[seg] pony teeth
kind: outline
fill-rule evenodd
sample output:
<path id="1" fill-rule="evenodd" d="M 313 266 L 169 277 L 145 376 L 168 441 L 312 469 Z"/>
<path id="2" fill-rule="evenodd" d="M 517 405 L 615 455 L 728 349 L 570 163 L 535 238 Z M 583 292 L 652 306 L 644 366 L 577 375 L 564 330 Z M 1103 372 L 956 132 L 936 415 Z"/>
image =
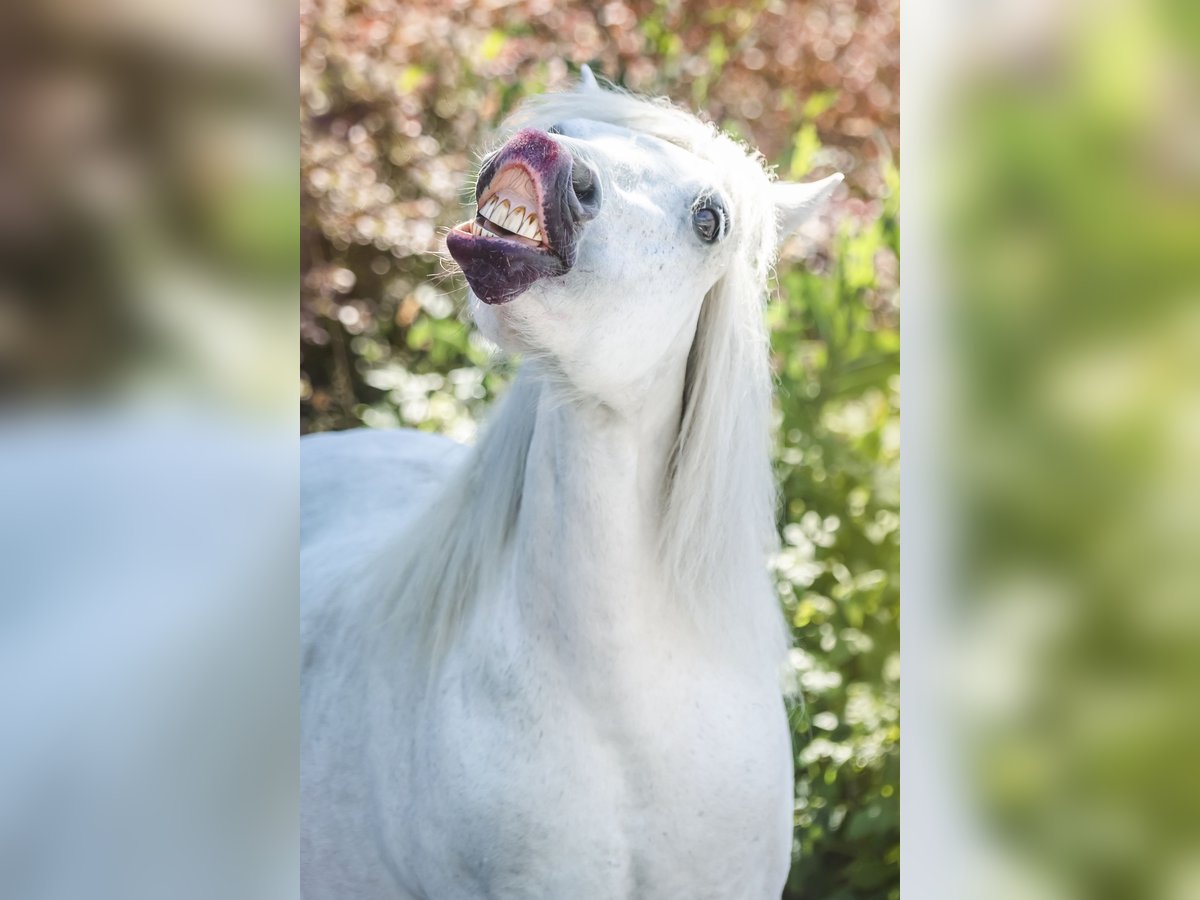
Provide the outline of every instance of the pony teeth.
<path id="1" fill-rule="evenodd" d="M 520 234 L 525 237 L 532 239 L 537 239 L 535 236 L 539 233 L 537 217 L 531 213 L 523 221 L 516 230 Z"/>
<path id="2" fill-rule="evenodd" d="M 504 197 L 497 193 L 476 209 L 478 216 L 509 232 L 537 242 L 544 242 L 539 219 L 536 211 L 530 209 L 525 205 L 528 201 L 518 200 L 510 196 Z M 490 236 L 503 237 L 482 226 L 482 233 Z"/>
<path id="3" fill-rule="evenodd" d="M 529 173 L 521 165 L 509 165 L 495 175 L 485 189 L 487 200 L 477 206 L 477 215 L 505 231 L 539 243 L 545 242 L 538 214 L 537 185 Z M 480 226 L 488 236 L 498 236 L 484 226 Z"/>

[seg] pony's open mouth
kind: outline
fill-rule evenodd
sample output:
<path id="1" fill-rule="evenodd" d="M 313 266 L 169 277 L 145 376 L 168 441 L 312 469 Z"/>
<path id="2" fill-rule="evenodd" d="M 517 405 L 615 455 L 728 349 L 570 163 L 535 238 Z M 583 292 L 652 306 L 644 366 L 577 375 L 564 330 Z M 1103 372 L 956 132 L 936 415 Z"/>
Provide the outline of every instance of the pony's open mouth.
<path id="1" fill-rule="evenodd" d="M 519 163 L 511 163 L 496 174 L 484 190 L 478 203 L 476 218 L 460 225 L 459 229 L 478 237 L 487 237 L 512 240 L 520 245 L 538 249 L 549 249 L 549 244 L 542 227 L 544 217 L 537 184 L 524 166 Z"/>
<path id="2" fill-rule="evenodd" d="M 453 228 L 446 237 L 447 248 L 462 270 L 475 295 L 486 304 L 508 303 L 542 278 L 565 275 L 574 265 L 580 228 L 589 215 L 573 192 L 571 180 L 574 162 L 570 153 L 560 147 L 549 134 L 531 128 L 518 132 L 484 164 L 477 187 L 475 216 Z"/>

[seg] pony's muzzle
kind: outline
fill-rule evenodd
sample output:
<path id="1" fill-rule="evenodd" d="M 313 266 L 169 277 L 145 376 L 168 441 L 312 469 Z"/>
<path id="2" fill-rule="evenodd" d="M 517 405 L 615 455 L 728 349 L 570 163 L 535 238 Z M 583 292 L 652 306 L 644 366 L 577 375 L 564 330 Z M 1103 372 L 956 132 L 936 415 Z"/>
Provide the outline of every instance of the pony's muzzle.
<path id="1" fill-rule="evenodd" d="M 447 249 L 461 268 L 477 298 L 489 304 L 508 303 L 539 279 L 564 275 L 575 265 L 582 228 L 599 213 L 601 198 L 600 178 L 590 164 L 546 131 L 530 128 L 520 130 L 484 162 L 476 186 L 476 217 L 455 227 L 447 236 Z"/>

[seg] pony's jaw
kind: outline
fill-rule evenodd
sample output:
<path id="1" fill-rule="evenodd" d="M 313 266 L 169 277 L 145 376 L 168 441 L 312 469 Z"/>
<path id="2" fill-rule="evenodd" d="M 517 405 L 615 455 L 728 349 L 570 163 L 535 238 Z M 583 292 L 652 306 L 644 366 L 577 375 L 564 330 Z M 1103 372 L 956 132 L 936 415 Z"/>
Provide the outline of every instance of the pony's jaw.
<path id="1" fill-rule="evenodd" d="M 573 396 L 591 398 L 619 411 L 640 406 L 645 394 L 661 388 L 668 373 L 683 372 L 694 336 L 703 292 L 628 298 L 645 307 L 640 314 L 629 314 L 619 308 L 618 297 L 576 272 L 562 278 L 548 279 L 532 286 L 517 302 L 501 305 L 484 304 L 474 299 L 470 308 L 478 331 L 505 352 L 538 360 L 543 371 L 553 371 L 555 380 L 570 387 Z M 581 257 L 580 268 L 586 266 L 586 259 Z"/>

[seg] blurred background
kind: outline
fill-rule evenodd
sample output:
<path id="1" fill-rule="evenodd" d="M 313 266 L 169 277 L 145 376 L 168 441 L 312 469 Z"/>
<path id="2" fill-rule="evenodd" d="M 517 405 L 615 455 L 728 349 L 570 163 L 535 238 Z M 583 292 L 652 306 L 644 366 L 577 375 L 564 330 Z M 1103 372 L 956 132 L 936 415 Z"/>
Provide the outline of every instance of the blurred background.
<path id="1" fill-rule="evenodd" d="M 1200 898 L 1200 458 L 1200 4 L 1167 0 L 1108 0 L 1098 3 L 929 2 L 905 20 L 904 189 L 922 200 L 905 220 L 904 474 L 905 889 L 911 897 L 1050 898 Z"/>
<path id="2" fill-rule="evenodd" d="M 45 404 L 139 402 L 161 398 L 165 405 L 194 404 L 256 416 L 277 413 L 274 394 L 295 354 L 296 187 L 294 122 L 285 105 L 296 96 L 291 72 L 279 71 L 284 27 L 292 14 L 286 5 L 215 2 L 203 13 L 186 5 L 117 0 L 99 7 L 58 0 L 6 9 L 0 22 L 0 120 L 0 397 L 8 408 Z"/>
<path id="3" fill-rule="evenodd" d="M 104 1 L 51 0 L 5 5 L 0 14 L 0 896 L 8 900 L 199 900 L 296 896 L 297 689 L 295 368 L 297 363 L 297 160 L 294 8 L 286 3 Z"/>
<path id="4" fill-rule="evenodd" d="M 429 252 L 458 211 L 480 136 L 525 93 L 569 83 L 580 62 L 635 90 L 667 94 L 747 137 L 788 177 L 847 170 L 851 184 L 830 212 L 787 248 L 772 309 L 780 410 L 778 462 L 787 497 L 777 580 L 797 637 L 793 662 L 808 704 L 797 715 L 797 897 L 889 897 L 896 889 L 897 729 L 896 8 L 872 3 L 718 4 L 353 4 L 300 7 L 301 202 L 297 216 L 296 9 L 288 4 L 51 1 L 0 12 L 0 772 L 0 897 L 295 897 L 295 435 L 297 292 L 302 297 L 302 429 L 404 424 L 466 437 L 510 374 L 457 318 L 461 293 Z M 903 24 L 905 232 L 904 477 L 904 887 L 912 898 L 1192 898 L 1200 896 L 1200 552 L 1200 7 L 1187 0 L 1107 0 L 1092 4 L 907 0 Z"/>
<path id="5" fill-rule="evenodd" d="M 736 6 L 717 2 L 433 2 L 389 0 L 301 3 L 301 430 L 308 432 L 357 427 L 413 427 L 471 440 L 486 409 L 513 375 L 514 362 L 496 357 L 463 317 L 465 289 L 436 256 L 445 228 L 463 219 L 477 160 L 494 126 L 526 95 L 571 87 L 583 62 L 617 84 L 640 93 L 668 96 L 756 146 L 784 178 L 807 180 L 842 170 L 850 187 L 786 249 L 769 315 L 778 388 L 777 469 L 785 492 L 780 521 L 783 549 L 774 563 L 781 601 L 794 630 L 793 670 L 806 702 L 793 713 L 797 779 L 795 860 L 788 897 L 881 898 L 898 896 L 899 832 L 898 421 L 898 3 L 893 0 L 761 0 Z"/>

